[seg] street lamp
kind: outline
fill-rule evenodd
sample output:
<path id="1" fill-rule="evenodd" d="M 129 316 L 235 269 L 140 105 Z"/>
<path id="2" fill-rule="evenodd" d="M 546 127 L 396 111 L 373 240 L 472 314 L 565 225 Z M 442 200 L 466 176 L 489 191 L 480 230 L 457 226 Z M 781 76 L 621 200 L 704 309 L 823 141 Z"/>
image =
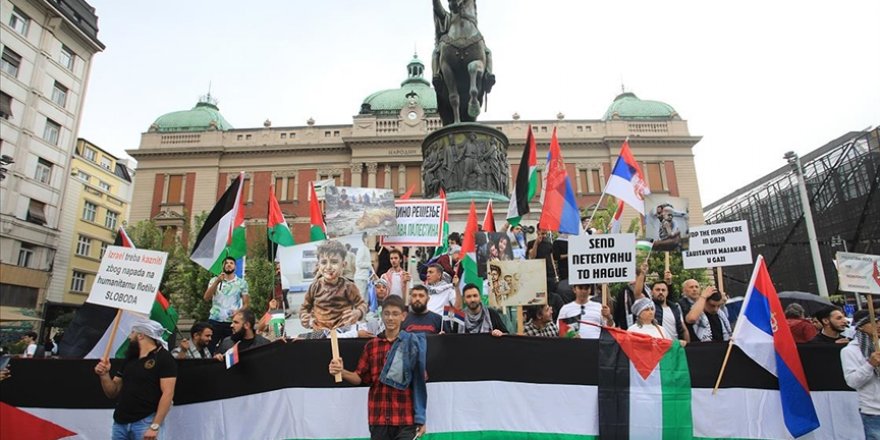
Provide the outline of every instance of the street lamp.
<path id="1" fill-rule="evenodd" d="M 827 298 L 829 295 L 828 291 L 820 254 L 808 195 L 804 176 L 799 157 L 795 152 L 789 151 L 784 156 L 794 172 L 797 180 L 809 242 L 819 295 Z"/>

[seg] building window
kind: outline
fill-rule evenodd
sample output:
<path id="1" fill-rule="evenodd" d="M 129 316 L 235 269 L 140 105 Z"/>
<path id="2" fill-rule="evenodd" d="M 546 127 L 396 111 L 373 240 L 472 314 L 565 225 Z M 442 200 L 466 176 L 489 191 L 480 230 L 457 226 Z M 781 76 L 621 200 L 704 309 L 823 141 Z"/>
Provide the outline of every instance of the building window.
<path id="1" fill-rule="evenodd" d="M 115 229 L 117 225 L 118 217 L 118 213 L 108 210 L 106 214 L 105 221 L 105 227 L 109 228 L 110 229 Z"/>
<path id="2" fill-rule="evenodd" d="M 74 67 L 75 63 L 75 53 L 71 49 L 66 46 L 62 45 L 59 60 L 61 65 L 72 71 Z"/>
<path id="3" fill-rule="evenodd" d="M 9 120 L 8 119 L 12 117 L 12 97 L 5 93 L 0 92 L 0 118 Z"/>
<path id="4" fill-rule="evenodd" d="M 53 102 L 61 107 L 65 107 L 68 93 L 68 88 L 56 81 L 55 81 L 51 95 L 51 99 Z"/>
<path id="5" fill-rule="evenodd" d="M 250 196 L 251 192 L 251 179 L 249 178 L 245 178 L 243 182 L 242 188 L 241 192 L 242 198 L 246 203 L 252 201 Z"/>
<path id="6" fill-rule="evenodd" d="M 91 247 L 91 239 L 82 235 L 79 235 L 76 250 L 76 254 L 80 256 L 84 256 L 88 257 L 90 253 Z"/>
<path id="7" fill-rule="evenodd" d="M 44 127 L 43 139 L 50 143 L 50 144 L 57 145 L 59 140 L 60 135 L 61 125 L 52 120 L 47 118 L 45 128 Z"/>
<path id="8" fill-rule="evenodd" d="M 88 160 L 94 162 L 96 161 L 96 151 L 90 148 L 84 148 L 83 153 L 83 157 Z"/>
<path id="9" fill-rule="evenodd" d="M 72 273 L 71 290 L 75 292 L 84 292 L 85 285 L 86 279 L 86 274 L 82 272 L 77 271 L 73 271 Z"/>
<path id="10" fill-rule="evenodd" d="M 42 225 L 46 225 L 46 219 L 45 210 L 46 204 L 42 202 L 35 200 L 31 199 L 29 203 L 28 211 L 26 217 L 26 221 Z"/>
<path id="11" fill-rule="evenodd" d="M 170 204 L 177 204 L 182 203 L 183 199 L 182 197 L 183 193 L 183 175 L 172 175 L 168 177 L 168 190 L 167 195 L 166 202 Z"/>
<path id="12" fill-rule="evenodd" d="M 286 133 L 281 133 L 280 136 L 281 139 L 286 139 L 287 135 Z"/>
<path id="13" fill-rule="evenodd" d="M 245 134 L 245 139 L 247 140 L 251 140 L 252 136 L 251 134 L 247 134 L 246 136 Z"/>
<path id="14" fill-rule="evenodd" d="M 99 187 L 103 190 L 110 193 L 111 187 L 109 183 L 103 181 L 99 181 Z"/>
<path id="15" fill-rule="evenodd" d="M 0 306 L 31 308 L 36 307 L 39 289 L 31 287 L 1 283 L 0 284 Z"/>
<path id="16" fill-rule="evenodd" d="M 84 204 L 82 219 L 87 221 L 94 222 L 96 217 L 97 205 L 87 201 Z"/>
<path id="17" fill-rule="evenodd" d="M 274 192 L 276 200 L 283 200 L 284 181 L 284 177 L 275 177 Z"/>
<path id="18" fill-rule="evenodd" d="M 104 168 L 112 171 L 113 163 L 111 159 L 107 157 L 102 157 L 101 160 L 100 165 Z"/>
<path id="19" fill-rule="evenodd" d="M 102 240 L 100 248 L 100 258 L 104 259 L 103 258 L 106 252 L 109 245 L 107 242 L 103 242 Z"/>
<path id="20" fill-rule="evenodd" d="M 0 69 L 6 72 L 13 77 L 17 77 L 17 76 L 21 62 L 21 56 L 8 48 L 7 46 L 3 48 L 2 56 L 0 56 Z"/>
<path id="21" fill-rule="evenodd" d="M 77 177 L 87 183 L 89 183 L 91 176 L 87 173 L 81 170 L 78 170 Z"/>
<path id="22" fill-rule="evenodd" d="M 665 191 L 662 179 L 661 167 L 661 163 L 655 163 L 646 163 L 646 168 L 648 181 L 651 192 L 665 192 Z"/>
<path id="23" fill-rule="evenodd" d="M 18 256 L 18 266 L 23 267 L 31 267 L 31 263 L 33 258 L 35 246 L 25 243 L 21 243 L 21 245 Z"/>
<path id="24" fill-rule="evenodd" d="M 39 158 L 37 164 L 34 178 L 41 183 L 45 184 L 49 184 L 50 182 L 53 164 L 45 159 Z"/>
<path id="25" fill-rule="evenodd" d="M 26 36 L 29 26 L 30 18 L 20 10 L 14 7 L 12 12 L 8 23 L 10 27 L 21 35 Z"/>

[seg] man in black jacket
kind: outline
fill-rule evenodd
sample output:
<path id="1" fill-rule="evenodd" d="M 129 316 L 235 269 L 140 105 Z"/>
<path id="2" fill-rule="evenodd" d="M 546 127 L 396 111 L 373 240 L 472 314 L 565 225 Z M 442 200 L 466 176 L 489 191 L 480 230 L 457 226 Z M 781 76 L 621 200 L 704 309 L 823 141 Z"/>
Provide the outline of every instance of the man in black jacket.
<path id="1" fill-rule="evenodd" d="M 482 304 L 480 290 L 478 286 L 473 284 L 466 284 L 463 290 L 463 296 L 466 307 L 464 311 L 464 320 L 463 324 L 454 325 L 449 329 L 448 333 L 464 333 L 469 334 L 490 333 L 494 336 L 499 337 L 508 332 L 499 314 L 494 310 L 486 307 Z"/>

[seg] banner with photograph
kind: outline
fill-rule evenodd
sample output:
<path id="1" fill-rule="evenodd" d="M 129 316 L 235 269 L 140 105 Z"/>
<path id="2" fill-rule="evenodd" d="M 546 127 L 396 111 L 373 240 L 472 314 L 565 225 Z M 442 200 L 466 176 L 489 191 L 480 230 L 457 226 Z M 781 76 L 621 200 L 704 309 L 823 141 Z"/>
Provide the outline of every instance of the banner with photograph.
<path id="1" fill-rule="evenodd" d="M 332 237 L 339 237 L 357 233 L 366 233 L 370 235 L 392 235 L 397 233 L 396 211 L 393 191 L 389 189 L 362 188 L 330 186 L 325 188 L 326 193 L 325 220 L 328 235 Z"/>
<path id="2" fill-rule="evenodd" d="M 166 252 L 117 246 L 108 246 L 88 297 L 87 302 L 148 315 L 151 311 L 163 276 L 168 255 Z"/>
<path id="3" fill-rule="evenodd" d="M 836 255 L 839 278 L 839 289 L 843 291 L 858 293 L 866 293 L 876 295 L 880 295 L 880 256 L 876 255 L 842 252 L 838 252 Z"/>
<path id="4" fill-rule="evenodd" d="M 323 180 L 318 180 L 312 181 L 316 196 L 318 201 L 324 201 L 325 199 L 326 189 L 329 187 L 335 186 L 335 179 L 325 179 Z"/>
<path id="5" fill-rule="evenodd" d="M 747 220 L 693 227 L 690 231 L 689 249 L 682 252 L 683 265 L 685 269 L 716 267 L 739 265 L 748 265 L 753 263 Z"/>
<path id="6" fill-rule="evenodd" d="M 491 307 L 497 307 L 539 305 L 547 303 L 547 293 L 545 259 L 538 260 L 515 260 L 507 261 L 495 260 L 488 263 L 489 303 Z"/>
<path id="7" fill-rule="evenodd" d="M 442 242 L 444 214 L 447 208 L 445 200 L 438 199 L 434 200 L 413 199 L 395 200 L 397 230 L 394 235 L 382 236 L 380 240 L 383 246 L 440 246 Z"/>
<path id="8" fill-rule="evenodd" d="M 291 289 L 300 290 L 297 286 L 309 285 L 314 280 L 318 262 L 316 252 L 318 246 L 329 240 L 323 240 L 290 246 L 278 246 L 277 259 L 280 263 L 282 276 L 287 280 Z M 358 252 L 362 247 L 369 251 L 368 247 L 364 244 L 361 233 L 332 239 L 348 246 L 348 253 L 352 255 L 347 259 L 346 266 L 353 263 Z"/>
<path id="9" fill-rule="evenodd" d="M 627 282 L 634 281 L 636 277 L 635 269 L 636 265 L 635 251 L 636 243 L 635 235 L 631 233 L 625 234 L 612 234 L 590 235 L 583 234 L 569 237 L 569 281 L 570 285 L 585 283 L 593 284 L 602 283 Z"/>
<path id="10" fill-rule="evenodd" d="M 645 237 L 653 242 L 653 251 L 680 251 L 688 248 L 688 241 L 689 203 L 688 199 L 670 196 L 666 194 L 651 194 L 645 196 Z"/>
<path id="11" fill-rule="evenodd" d="M 517 252 L 519 245 L 513 234 L 508 232 L 493 232 L 489 233 L 481 232 L 475 233 L 475 239 L 478 273 L 481 278 L 486 279 L 486 263 L 497 260 L 504 261 L 509 261 L 523 258 L 524 252 Z"/>

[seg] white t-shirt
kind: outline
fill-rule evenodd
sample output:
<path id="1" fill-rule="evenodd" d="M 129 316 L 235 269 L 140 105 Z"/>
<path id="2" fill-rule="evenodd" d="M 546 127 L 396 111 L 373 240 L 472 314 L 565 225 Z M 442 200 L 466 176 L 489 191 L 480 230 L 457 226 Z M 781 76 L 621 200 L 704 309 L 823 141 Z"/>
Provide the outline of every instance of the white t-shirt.
<path id="1" fill-rule="evenodd" d="M 434 285 L 425 285 L 429 290 L 429 297 L 427 307 L 429 310 L 442 316 L 445 305 L 455 306 L 455 291 L 452 284 L 441 281 Z"/>
<path id="2" fill-rule="evenodd" d="M 649 325 L 639 326 L 638 324 L 634 324 L 628 327 L 628 331 L 634 333 L 645 334 L 650 336 L 654 338 L 663 339 L 671 339 L 667 335 L 666 331 L 658 326 L 653 325 Z"/>
<path id="3" fill-rule="evenodd" d="M 581 324 L 579 323 L 572 325 L 578 329 L 578 333 L 581 339 L 598 339 L 602 330 L 597 326 L 603 324 L 602 311 L 602 307 L 601 303 L 590 301 L 582 305 L 574 301 L 565 305 L 561 308 L 557 319 L 561 321 L 567 318 L 578 317 L 578 320 L 595 324 L 597 325 Z"/>
<path id="4" fill-rule="evenodd" d="M 406 273 L 402 270 L 396 272 L 390 269 L 386 274 L 390 279 L 389 294 L 396 295 L 402 297 L 406 289 L 406 287 L 403 281 L 403 274 Z"/>
<path id="5" fill-rule="evenodd" d="M 25 351 L 25 357 L 31 358 L 34 357 L 37 349 L 37 345 L 34 343 L 30 343 L 27 347 Z"/>
<path id="6" fill-rule="evenodd" d="M 665 333 L 672 336 L 677 336 L 678 334 L 675 323 L 675 317 L 671 308 L 667 305 L 663 305 L 663 319 L 661 324 Z"/>

